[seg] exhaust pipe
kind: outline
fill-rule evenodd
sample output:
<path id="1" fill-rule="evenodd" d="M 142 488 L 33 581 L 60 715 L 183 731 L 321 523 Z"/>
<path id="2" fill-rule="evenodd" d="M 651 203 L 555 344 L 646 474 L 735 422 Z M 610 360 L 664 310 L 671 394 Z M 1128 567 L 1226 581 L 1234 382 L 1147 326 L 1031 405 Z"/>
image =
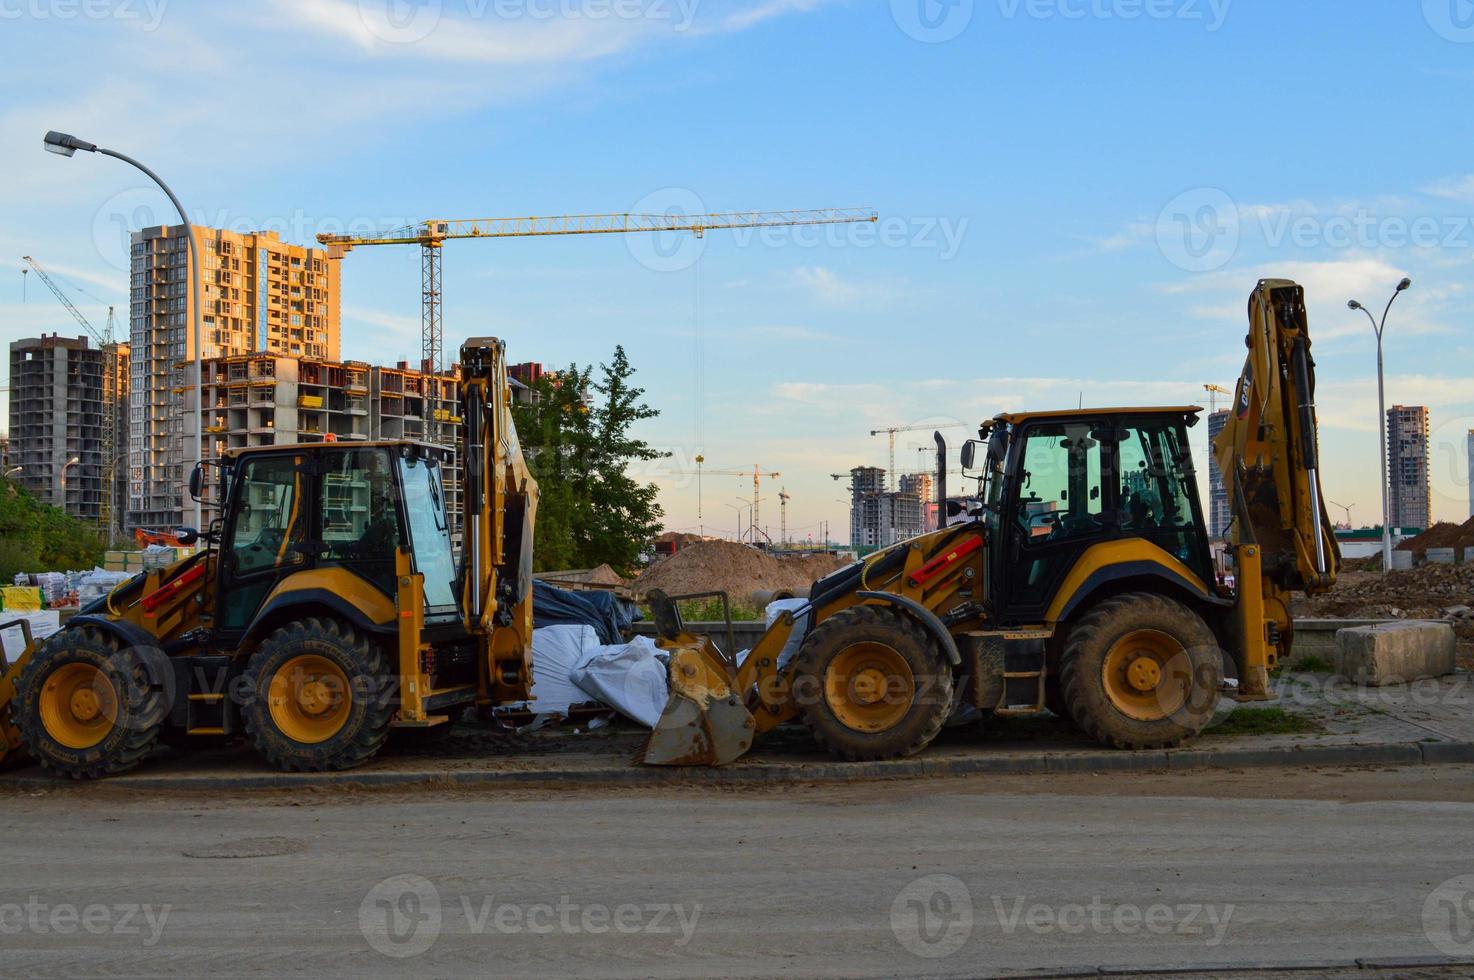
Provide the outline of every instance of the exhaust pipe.
<path id="1" fill-rule="evenodd" d="M 947 444 L 939 430 L 934 432 L 934 439 L 937 449 L 937 466 L 936 485 L 937 507 L 937 529 L 941 529 L 947 526 L 947 519 L 946 506 L 948 498 L 947 487 Z"/>

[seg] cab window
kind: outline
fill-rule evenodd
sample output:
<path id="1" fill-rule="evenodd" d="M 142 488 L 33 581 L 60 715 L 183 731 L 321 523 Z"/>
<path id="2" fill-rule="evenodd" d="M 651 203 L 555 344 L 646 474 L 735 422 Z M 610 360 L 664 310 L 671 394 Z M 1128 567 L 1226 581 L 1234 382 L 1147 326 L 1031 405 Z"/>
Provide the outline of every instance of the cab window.
<path id="1" fill-rule="evenodd" d="M 394 594 L 396 550 L 402 545 L 391 458 L 385 449 L 335 451 L 325 454 L 319 488 L 321 522 L 322 564 L 349 568 L 390 596 Z"/>
<path id="2" fill-rule="evenodd" d="M 303 488 L 298 456 L 272 456 L 248 460 L 241 475 L 239 510 L 227 546 L 232 558 L 234 573 L 239 576 L 304 561 L 301 544 L 305 537 L 305 519 L 301 505 Z"/>
<path id="3" fill-rule="evenodd" d="M 1102 449 L 1090 423 L 1037 424 L 1029 429 L 1022 456 L 1018 504 L 1015 515 L 1025 546 L 1080 538 L 1098 533 L 1102 526 Z"/>
<path id="4" fill-rule="evenodd" d="M 1119 490 L 1118 523 L 1122 533 L 1149 539 L 1191 567 L 1198 565 L 1200 533 L 1189 490 L 1193 478 L 1190 453 L 1182 426 L 1173 422 L 1157 420 L 1128 423 L 1119 430 L 1118 457 Z"/>

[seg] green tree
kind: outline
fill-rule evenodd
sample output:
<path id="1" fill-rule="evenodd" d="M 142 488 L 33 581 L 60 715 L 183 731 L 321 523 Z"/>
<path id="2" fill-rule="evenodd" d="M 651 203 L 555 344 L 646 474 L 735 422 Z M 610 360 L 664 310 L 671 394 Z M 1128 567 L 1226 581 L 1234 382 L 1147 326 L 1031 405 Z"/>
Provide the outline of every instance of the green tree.
<path id="1" fill-rule="evenodd" d="M 656 485 L 633 480 L 628 473 L 630 465 L 666 456 L 632 434 L 632 427 L 659 414 L 643 402 L 644 390 L 630 383 L 635 372 L 622 347 L 616 347 L 611 363 L 599 365 L 599 380 L 594 382 L 594 368 L 573 363 L 561 372 L 546 374 L 534 384 L 535 404 L 515 406 L 513 412 L 522 445 L 541 489 L 534 561 L 538 571 L 590 567 L 606 563 L 623 572 L 633 571 L 640 553 L 661 527 Z"/>
<path id="2" fill-rule="evenodd" d="M 3 480 L 0 484 L 0 584 L 11 584 L 18 573 L 89 569 L 101 563 L 106 543 L 92 528 L 55 507 L 39 501 L 15 481 Z"/>

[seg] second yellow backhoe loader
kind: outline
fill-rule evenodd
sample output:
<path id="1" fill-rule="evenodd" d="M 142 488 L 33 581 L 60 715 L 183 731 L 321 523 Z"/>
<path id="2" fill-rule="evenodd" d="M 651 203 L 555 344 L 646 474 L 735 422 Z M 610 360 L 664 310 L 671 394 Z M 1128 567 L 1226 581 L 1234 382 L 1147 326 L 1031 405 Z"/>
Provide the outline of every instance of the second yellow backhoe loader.
<path id="1" fill-rule="evenodd" d="M 268 760 L 284 770 L 334 770 L 361 764 L 380 750 L 391 728 L 442 729 L 464 707 L 524 701 L 530 697 L 532 536 L 538 496 L 512 425 L 503 344 L 486 338 L 469 340 L 461 350 L 464 461 L 462 562 L 455 561 L 443 476 L 451 450 L 416 442 L 332 442 L 233 449 L 193 473 L 190 490 L 198 498 L 205 490 L 204 469 L 215 469 L 219 517 L 204 535 L 189 531 L 185 544 L 202 537 L 208 547 L 169 568 L 137 576 L 78 614 L 45 643 L 31 643 L 13 665 L 0 656 L 0 758 L 23 751 L 47 769 L 78 779 L 129 771 L 165 736 L 245 734 Z"/>
<path id="2" fill-rule="evenodd" d="M 1174 746 L 1205 728 L 1225 691 L 1241 701 L 1267 698 L 1268 673 L 1292 646 L 1289 592 L 1319 592 L 1333 585 L 1340 559 L 1319 486 L 1313 368 L 1302 287 L 1287 280 L 1258 282 L 1249 300 L 1248 354 L 1227 425 L 1214 443 L 1234 515 L 1226 546 L 1235 577 L 1231 589 L 1217 582 L 1186 432 L 1202 411 L 1195 407 L 1098 409 L 1000 414 L 982 425 L 979 440 L 962 447 L 963 469 L 981 469 L 977 502 L 964 521 L 884 550 L 814 583 L 806 608 L 782 616 L 738 665 L 726 659 L 707 640 L 685 632 L 676 605 L 659 594 L 651 597 L 657 624 L 670 655 L 671 699 L 645 750 L 650 764 L 721 764 L 743 754 L 759 734 L 797 717 L 820 744 L 848 759 L 873 760 L 910 755 L 930 744 L 959 703 L 1001 716 L 1053 711 L 1107 745 L 1128 749 Z M 939 452 L 939 497 L 945 501 L 945 451 Z"/>

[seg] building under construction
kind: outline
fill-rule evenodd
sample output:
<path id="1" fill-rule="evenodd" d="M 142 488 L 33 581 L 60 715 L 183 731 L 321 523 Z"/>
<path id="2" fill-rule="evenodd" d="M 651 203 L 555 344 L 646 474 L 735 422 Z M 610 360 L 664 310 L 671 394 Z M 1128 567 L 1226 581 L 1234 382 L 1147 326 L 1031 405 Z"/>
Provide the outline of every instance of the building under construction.
<path id="1" fill-rule="evenodd" d="M 11 475 L 42 501 L 63 508 L 68 514 L 90 523 L 109 526 L 119 509 L 122 481 L 114 479 L 126 450 L 127 431 L 122 410 L 108 410 L 126 403 L 128 376 L 128 345 L 117 343 L 98 350 L 84 337 L 43 336 L 10 343 L 9 449 L 8 468 L 17 470 Z"/>
<path id="2" fill-rule="evenodd" d="M 903 476 L 900 481 L 901 491 L 890 492 L 885 489 L 885 470 L 877 467 L 855 467 L 850 472 L 851 481 L 850 542 L 852 547 L 865 548 L 885 547 L 921 534 L 924 522 L 920 482 L 916 478 Z M 927 493 L 931 482 L 927 479 Z"/>
<path id="3" fill-rule="evenodd" d="M 194 297 L 185 225 L 146 228 L 132 235 L 130 301 L 132 354 L 128 525 L 171 527 L 184 521 L 184 483 L 194 462 L 192 437 L 186 439 L 185 366 L 194 358 L 193 312 L 200 307 L 203 357 L 226 357 L 258 351 L 330 359 L 340 357 L 339 264 L 327 260 L 326 251 L 283 243 L 275 232 L 239 233 L 195 225 L 194 229 L 201 253 L 201 296 Z"/>

